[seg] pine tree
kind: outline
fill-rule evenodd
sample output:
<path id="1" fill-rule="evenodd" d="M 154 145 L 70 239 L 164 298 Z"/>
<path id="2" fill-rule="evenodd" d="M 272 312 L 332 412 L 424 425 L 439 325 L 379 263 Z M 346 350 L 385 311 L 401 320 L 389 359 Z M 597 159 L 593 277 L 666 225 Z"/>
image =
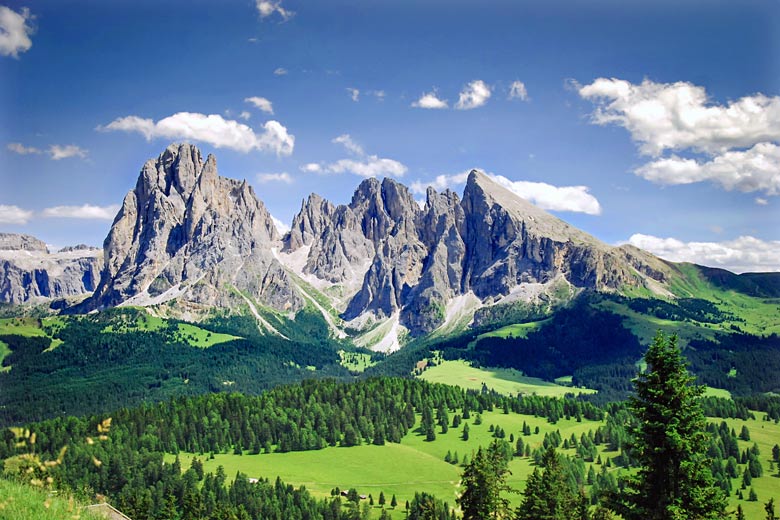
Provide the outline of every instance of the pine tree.
<path id="1" fill-rule="evenodd" d="M 705 418 L 698 399 L 704 392 L 704 388 L 693 384 L 695 378 L 688 373 L 686 363 L 677 344 L 677 336 L 666 337 L 659 331 L 644 357 L 648 371 L 638 375 L 634 382 L 636 393 L 630 400 L 630 408 L 638 420 L 629 448 L 640 469 L 636 475 L 625 478 L 623 490 L 612 495 L 610 503 L 614 510 L 626 520 L 670 520 L 684 518 L 705 520 L 726 518 L 726 499 L 723 492 L 714 482 L 706 455 L 708 444 Z"/>
<path id="2" fill-rule="evenodd" d="M 398 503 L 395 494 L 392 495 L 390 506 L 394 509 L 397 507 Z"/>
<path id="3" fill-rule="evenodd" d="M 778 520 L 775 511 L 774 499 L 770 498 L 768 502 L 764 506 L 766 513 L 766 520 Z"/>
<path id="4" fill-rule="evenodd" d="M 584 514 L 587 519 L 587 507 L 579 490 L 572 488 L 561 459 L 554 448 L 550 447 L 544 453 L 540 464 L 529 477 L 523 495 L 523 500 L 516 512 L 516 520 L 579 520 Z"/>
<path id="5" fill-rule="evenodd" d="M 457 501 L 463 512 L 463 520 L 481 520 L 506 518 L 509 512 L 509 501 L 500 494 L 511 491 L 506 484 L 506 476 L 510 473 L 507 467 L 508 462 L 498 442 L 494 441 L 486 450 L 480 447 L 470 463 L 466 465 L 461 479 L 463 491 Z"/>

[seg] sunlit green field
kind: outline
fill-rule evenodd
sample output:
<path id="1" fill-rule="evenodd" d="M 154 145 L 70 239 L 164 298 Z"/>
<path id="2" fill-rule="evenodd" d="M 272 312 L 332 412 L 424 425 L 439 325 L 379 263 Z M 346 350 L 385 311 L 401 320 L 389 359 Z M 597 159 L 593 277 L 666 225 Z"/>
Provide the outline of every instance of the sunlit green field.
<path id="1" fill-rule="evenodd" d="M 562 396 L 568 393 L 594 393 L 594 390 L 560 385 L 535 378 L 523 376 L 519 371 L 512 369 L 495 368 L 481 369 L 473 367 L 466 361 L 458 360 L 456 361 L 444 361 L 439 364 L 426 369 L 419 377 L 429 382 L 446 384 L 461 387 L 465 389 L 481 390 L 484 383 L 488 388 L 504 395 L 529 394 L 535 394 L 543 396 Z"/>
<path id="2" fill-rule="evenodd" d="M 474 425 L 475 415 L 468 422 L 470 430 L 468 442 L 462 439 L 462 425 L 456 429 L 451 428 L 443 435 L 438 427 L 436 441 L 429 442 L 417 431 L 412 431 L 403 438 L 400 444 L 388 443 L 383 446 L 365 445 L 347 448 L 331 447 L 315 451 L 251 455 L 217 454 L 210 460 L 208 454 L 200 455 L 206 471 L 215 471 L 221 464 L 231 479 L 239 471 L 250 477 L 280 478 L 287 483 L 306 486 L 315 496 L 329 496 L 332 489 L 338 487 L 343 490 L 354 488 L 362 494 L 371 494 L 376 502 L 380 492 L 384 493 L 388 502 L 394 493 L 401 506 L 413 498 L 415 492 L 426 491 L 446 501 L 454 508 L 462 466 L 443 461 L 448 451 L 462 463 L 464 457 L 471 458 L 478 446 L 487 446 L 494 439 L 489 426 L 499 426 L 505 430 L 507 442 L 511 433 L 517 440 L 525 421 L 534 430 L 538 425 L 540 432 L 523 438 L 533 448 L 541 446 L 544 433 L 558 430 L 566 438 L 596 429 L 600 423 L 589 421 L 562 420 L 553 426 L 543 418 L 513 414 L 504 414 L 499 410 L 482 413 L 482 425 Z M 509 483 L 514 489 L 522 489 L 533 467 L 530 459 L 524 457 L 511 460 Z M 184 468 L 188 467 L 193 455 L 182 453 L 180 457 Z M 519 504 L 519 495 L 511 495 L 512 504 Z M 616 454 L 604 454 L 605 458 Z M 397 518 L 403 518 L 399 512 Z"/>
<path id="3" fill-rule="evenodd" d="M 601 423 L 590 421 L 561 420 L 553 426 L 543 418 L 505 413 L 498 410 L 483 413 L 481 425 L 474 425 L 474 416 L 468 422 L 470 430 L 468 442 L 462 439 L 462 426 L 442 434 L 438 427 L 435 441 L 429 442 L 417 431 L 412 431 L 403 438 L 400 444 L 388 443 L 383 446 L 365 445 L 347 448 L 331 447 L 315 451 L 252 455 L 216 454 L 212 460 L 207 454 L 180 453 L 183 468 L 187 468 L 194 455 L 204 460 L 204 470 L 213 472 L 221 465 L 230 479 L 239 471 L 250 477 L 275 479 L 278 475 L 285 482 L 296 486 L 303 485 L 316 496 L 327 497 L 335 486 L 343 490 L 354 488 L 360 493 L 373 496 L 375 504 L 381 491 L 386 495 L 388 506 L 393 493 L 398 497 L 399 510 L 394 518 L 403 518 L 403 505 L 417 492 L 426 490 L 454 506 L 462 467 L 444 462 L 445 453 L 457 454 L 460 464 L 465 456 L 471 458 L 476 447 L 488 445 L 493 439 L 490 424 L 505 429 L 507 441 L 511 433 L 517 440 L 525 422 L 534 430 L 538 425 L 540 432 L 521 438 L 533 448 L 541 446 L 544 434 L 558 430 L 564 439 L 596 429 Z M 763 414 L 757 414 L 758 420 L 726 420 L 739 433 L 743 424 L 749 427 L 751 442 L 739 441 L 740 449 L 748 449 L 755 441 L 760 446 L 764 477 L 753 479 L 753 486 L 758 496 L 758 502 L 747 502 L 748 492 L 744 492 L 745 500 L 738 500 L 735 496 L 741 480 L 733 480 L 734 494 L 730 499 L 731 508 L 741 503 L 748 519 L 764 519 L 763 505 L 770 497 L 780 501 L 780 478 L 776 477 L 777 471 L 769 472 L 772 445 L 780 442 L 780 425 L 760 420 Z M 533 467 L 531 459 L 515 457 L 510 464 L 511 475 L 507 481 L 513 489 L 522 490 Z M 599 446 L 598 452 L 604 462 L 618 453 L 605 451 L 603 446 Z M 520 495 L 510 495 L 512 505 L 519 505 Z M 560 451 L 573 457 L 575 449 Z M 166 459 L 171 462 L 174 457 L 170 454 Z M 709 419 L 718 423 L 723 419 Z"/>

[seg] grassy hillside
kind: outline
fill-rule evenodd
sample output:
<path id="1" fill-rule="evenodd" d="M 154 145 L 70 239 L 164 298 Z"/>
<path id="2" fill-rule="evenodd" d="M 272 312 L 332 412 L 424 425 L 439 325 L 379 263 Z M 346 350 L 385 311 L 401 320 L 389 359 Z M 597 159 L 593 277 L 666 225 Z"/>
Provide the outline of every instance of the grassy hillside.
<path id="1" fill-rule="evenodd" d="M 0 478 L 0 520 L 57 520 L 77 518 L 81 520 L 101 520 L 105 518 L 86 510 L 84 504 L 71 498 L 50 494 L 42 490 L 26 485 Z"/>
<path id="2" fill-rule="evenodd" d="M 458 360 L 456 361 L 443 361 L 424 370 L 418 377 L 432 383 L 441 383 L 460 387 L 469 390 L 481 390 L 484 386 L 489 389 L 505 395 L 530 394 L 559 397 L 568 394 L 585 394 L 596 393 L 592 389 L 563 386 L 536 378 L 523 376 L 520 372 L 514 369 L 498 368 L 481 369 L 473 367 L 468 361 Z"/>
<path id="3" fill-rule="evenodd" d="M 458 455 L 460 461 L 466 456 L 471 457 L 478 446 L 486 446 L 493 440 L 490 425 L 499 426 L 505 430 L 508 440 L 510 433 L 535 449 L 541 446 L 545 434 L 558 431 L 564 440 L 594 430 L 605 423 L 592 421 L 561 420 L 554 425 L 539 417 L 503 413 L 497 410 L 482 413 L 482 425 L 475 424 L 474 418 L 463 422 L 469 424 L 469 441 L 462 440 L 462 428 L 451 429 L 444 435 L 437 430 L 436 440 L 430 443 L 416 430 L 406 435 L 400 444 L 389 443 L 384 446 L 363 445 L 354 447 L 330 447 L 315 451 L 263 454 L 259 455 L 220 453 L 213 456 L 188 453 L 178 454 L 185 470 L 194 456 L 202 459 L 207 473 L 223 466 L 227 475 L 234 475 L 239 471 L 251 477 L 264 477 L 273 480 L 276 476 L 293 485 L 304 485 L 314 496 L 327 497 L 335 486 L 343 490 L 354 488 L 362 494 L 372 495 L 376 503 L 380 492 L 384 492 L 389 505 L 390 497 L 395 494 L 401 506 L 417 492 L 424 491 L 431 493 L 453 505 L 459 490 L 459 481 L 462 467 L 444 462 L 447 452 Z M 772 445 L 780 442 L 780 425 L 762 420 L 765 414 L 758 413 L 755 420 L 726 419 L 728 425 L 738 432 L 746 425 L 751 433 L 751 441 L 739 441 L 740 450 L 750 449 L 754 441 L 760 447 L 764 476 L 752 480 L 759 501 L 749 502 L 744 491 L 745 500 L 738 500 L 735 495 L 740 486 L 741 479 L 732 479 L 734 492 L 729 501 L 732 509 L 741 504 L 748 520 L 764 520 L 763 503 L 770 498 L 780 499 L 780 478 L 777 471 L 769 472 Z M 514 489 L 522 490 L 535 465 L 530 457 L 514 457 L 509 466 L 512 474 L 507 481 Z M 604 463 L 619 454 L 600 445 L 597 452 Z M 522 436 L 521 431 L 524 421 L 531 429 L 532 435 Z M 519 504 L 519 495 L 508 495 L 513 505 Z M 626 470 L 613 466 L 608 470 L 616 475 Z M 574 457 L 576 450 L 571 448 L 560 452 Z M 597 463 L 586 463 L 586 467 L 592 465 L 597 472 L 601 469 Z M 402 510 L 396 512 L 392 518 L 404 518 Z M 165 459 L 172 462 L 175 457 L 169 454 Z M 720 423 L 723 419 L 712 418 L 711 422 Z M 378 507 L 373 516 L 378 517 Z M 538 426 L 539 432 L 533 433 Z"/>

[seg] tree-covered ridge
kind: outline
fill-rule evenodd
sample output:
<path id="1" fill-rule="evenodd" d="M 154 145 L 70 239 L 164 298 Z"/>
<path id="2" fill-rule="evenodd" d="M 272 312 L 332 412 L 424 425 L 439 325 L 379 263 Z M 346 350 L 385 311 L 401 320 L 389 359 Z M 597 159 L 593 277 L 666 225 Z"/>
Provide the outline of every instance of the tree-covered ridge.
<path id="1" fill-rule="evenodd" d="M 169 320 L 164 327 L 149 329 L 126 325 L 136 322 L 145 311 L 133 309 L 117 309 L 93 315 L 68 318 L 60 327 L 49 331 L 53 337 L 41 336 L 3 335 L 0 339 L 12 352 L 2 361 L 10 370 L 0 372 L 0 425 L 14 424 L 64 415 L 81 415 L 180 396 L 229 391 L 256 394 L 278 385 L 315 377 L 336 377 L 351 379 L 349 372 L 341 366 L 337 351 L 340 347 L 327 336 L 327 326 L 302 311 L 296 323 L 298 336 L 295 343 L 274 335 L 262 336 L 252 320 L 240 317 L 215 317 L 205 326 L 215 333 L 231 334 L 242 338 L 217 344 L 206 349 L 192 348 L 177 330 L 178 322 Z M 52 349 L 52 337 L 59 345 Z"/>

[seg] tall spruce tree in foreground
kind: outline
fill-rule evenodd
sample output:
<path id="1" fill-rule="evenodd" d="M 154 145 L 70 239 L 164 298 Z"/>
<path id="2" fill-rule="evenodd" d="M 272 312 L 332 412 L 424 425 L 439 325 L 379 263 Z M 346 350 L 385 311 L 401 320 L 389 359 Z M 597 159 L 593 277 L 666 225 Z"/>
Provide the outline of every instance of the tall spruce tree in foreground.
<path id="1" fill-rule="evenodd" d="M 512 491 L 506 483 L 506 477 L 510 474 L 506 452 L 495 439 L 487 449 L 480 447 L 471 461 L 465 467 L 462 477 L 463 492 L 457 500 L 463 512 L 463 520 L 478 520 L 501 519 L 510 517 L 509 501 L 500 494 Z"/>
<path id="2" fill-rule="evenodd" d="M 695 378 L 688 373 L 686 363 L 677 344 L 676 334 L 668 338 L 659 332 L 644 357 L 648 369 L 634 380 L 636 395 L 630 399 L 630 407 L 638 421 L 629 447 L 640 468 L 638 474 L 625 478 L 623 490 L 610 498 L 611 507 L 626 520 L 710 520 L 727 518 L 725 494 L 714 483 L 710 470 L 710 461 L 706 458 L 707 444 L 706 421 L 698 400 L 704 391 L 704 387 L 693 385 Z"/>

